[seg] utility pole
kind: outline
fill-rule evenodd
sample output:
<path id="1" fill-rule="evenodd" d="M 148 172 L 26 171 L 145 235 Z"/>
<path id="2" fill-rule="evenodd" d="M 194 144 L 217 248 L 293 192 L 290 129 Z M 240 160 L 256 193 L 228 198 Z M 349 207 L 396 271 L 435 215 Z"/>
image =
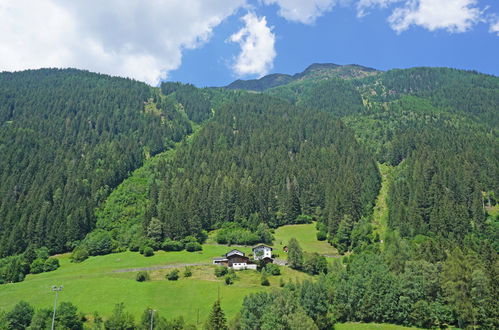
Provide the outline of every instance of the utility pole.
<path id="1" fill-rule="evenodd" d="M 153 322 L 154 314 L 155 310 L 153 309 L 150 310 L 151 315 L 150 330 L 153 330 Z"/>
<path id="2" fill-rule="evenodd" d="M 54 330 L 55 321 L 56 307 L 58 295 L 58 292 L 62 291 L 63 287 L 62 285 L 60 286 L 54 286 L 56 285 L 52 286 L 52 291 L 55 291 L 56 295 L 55 294 L 54 308 L 53 313 L 52 324 L 51 329 Z"/>

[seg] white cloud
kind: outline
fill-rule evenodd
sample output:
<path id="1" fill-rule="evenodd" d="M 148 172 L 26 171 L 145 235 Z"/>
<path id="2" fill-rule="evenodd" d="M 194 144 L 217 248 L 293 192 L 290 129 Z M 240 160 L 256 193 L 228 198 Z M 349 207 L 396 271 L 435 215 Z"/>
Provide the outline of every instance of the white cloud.
<path id="1" fill-rule="evenodd" d="M 275 36 L 272 32 L 272 28 L 267 26 L 266 16 L 259 18 L 254 13 L 248 12 L 242 19 L 246 25 L 236 33 L 230 36 L 229 41 L 239 43 L 241 50 L 232 67 L 236 74 L 240 76 L 250 74 L 256 74 L 263 77 L 272 67 L 276 52 L 274 47 L 275 41 Z"/>
<path id="2" fill-rule="evenodd" d="M 392 28 L 399 33 L 407 29 L 412 25 L 418 25 L 432 31 L 439 29 L 444 29 L 450 32 L 456 33 L 468 31 L 475 24 L 481 20 L 482 11 L 476 6 L 477 0 L 409 0 L 404 7 L 396 8 L 388 20 Z"/>
<path id="3" fill-rule="evenodd" d="M 277 4 L 280 8 L 278 14 L 287 20 L 306 24 L 310 24 L 314 23 L 317 17 L 322 16 L 326 12 L 331 10 L 335 4 L 337 0 L 260 0 L 267 5 Z"/>
<path id="4" fill-rule="evenodd" d="M 498 37 L 499 35 L 499 18 L 497 18 L 496 17 L 495 22 L 491 22 L 491 24 L 489 30 L 492 33 L 496 33 Z"/>
<path id="5" fill-rule="evenodd" d="M 357 17 L 362 17 L 366 15 L 368 10 L 369 9 L 375 7 L 382 8 L 386 8 L 390 5 L 394 3 L 400 2 L 403 0 L 361 0 L 356 3 L 357 13 Z"/>
<path id="6" fill-rule="evenodd" d="M 17 0 L 15 1 L 1 1 L 0 6 L 0 70 L 12 71 L 45 67 L 75 67 L 115 75 L 131 77 L 154 85 L 167 76 L 168 72 L 181 66 L 182 50 L 196 48 L 208 41 L 214 28 L 244 4 L 246 0 L 150 0 L 146 2 L 139 0 L 70 0 Z"/>

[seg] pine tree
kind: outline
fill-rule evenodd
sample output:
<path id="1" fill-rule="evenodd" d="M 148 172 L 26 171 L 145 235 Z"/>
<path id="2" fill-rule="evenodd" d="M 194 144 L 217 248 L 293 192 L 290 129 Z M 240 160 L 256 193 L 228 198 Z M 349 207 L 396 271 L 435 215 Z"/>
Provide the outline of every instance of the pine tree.
<path id="1" fill-rule="evenodd" d="M 207 321 L 205 325 L 205 329 L 208 330 L 226 330 L 228 329 L 226 320 L 225 315 L 220 305 L 220 300 L 216 300 L 214 304 L 208 320 Z"/>

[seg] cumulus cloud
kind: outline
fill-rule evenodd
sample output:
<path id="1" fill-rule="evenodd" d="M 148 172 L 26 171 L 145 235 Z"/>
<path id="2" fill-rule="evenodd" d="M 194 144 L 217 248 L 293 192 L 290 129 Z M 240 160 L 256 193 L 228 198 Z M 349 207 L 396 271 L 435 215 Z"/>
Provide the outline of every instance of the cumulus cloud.
<path id="1" fill-rule="evenodd" d="M 499 18 L 497 18 L 496 17 L 495 22 L 491 22 L 491 24 L 489 30 L 492 33 L 496 33 L 498 37 L 499 35 Z"/>
<path id="2" fill-rule="evenodd" d="M 182 50 L 196 48 L 208 41 L 214 28 L 244 4 L 246 0 L 151 0 L 146 2 L 139 0 L 108 0 L 104 1 L 98 0 L 17 0 L 0 3 L 0 70 L 14 71 L 31 68 L 52 67 L 75 67 L 114 75 L 131 77 L 154 85 L 167 76 L 168 72 L 181 66 Z"/>
<path id="3" fill-rule="evenodd" d="M 337 0 L 262 0 L 263 3 L 269 5 L 276 4 L 279 6 L 279 10 L 278 14 L 287 20 L 307 24 L 311 24 L 315 21 L 317 17 L 322 16 L 326 12 L 331 10 L 335 4 Z"/>
<path id="4" fill-rule="evenodd" d="M 481 11 L 477 6 L 477 0 L 412 0 L 407 2 L 406 6 L 395 9 L 388 20 L 392 28 L 399 33 L 407 29 L 412 25 L 418 25 L 432 31 L 439 29 L 444 29 L 450 32 L 458 33 L 467 31 L 481 19 Z"/>
<path id="5" fill-rule="evenodd" d="M 239 43 L 241 50 L 235 61 L 233 68 L 234 72 L 239 76 L 251 74 L 256 74 L 260 76 L 266 75 L 272 67 L 276 52 L 274 47 L 275 43 L 275 36 L 272 32 L 272 27 L 267 26 L 266 16 L 259 18 L 254 13 L 250 12 L 241 19 L 246 25 L 236 33 L 230 36 L 229 41 Z"/>

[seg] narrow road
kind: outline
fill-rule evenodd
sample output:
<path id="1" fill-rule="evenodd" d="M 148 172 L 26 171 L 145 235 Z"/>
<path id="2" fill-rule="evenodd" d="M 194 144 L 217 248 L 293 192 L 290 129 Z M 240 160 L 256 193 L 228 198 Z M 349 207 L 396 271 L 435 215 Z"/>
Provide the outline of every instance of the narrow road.
<path id="1" fill-rule="evenodd" d="M 179 268 L 193 266 L 198 266 L 209 265 L 212 263 L 180 263 L 178 264 L 172 264 L 160 266 L 155 266 L 139 268 L 133 268 L 121 269 L 112 271 L 112 273 L 121 273 L 130 272 L 145 271 L 149 271 L 163 269 Z"/>

